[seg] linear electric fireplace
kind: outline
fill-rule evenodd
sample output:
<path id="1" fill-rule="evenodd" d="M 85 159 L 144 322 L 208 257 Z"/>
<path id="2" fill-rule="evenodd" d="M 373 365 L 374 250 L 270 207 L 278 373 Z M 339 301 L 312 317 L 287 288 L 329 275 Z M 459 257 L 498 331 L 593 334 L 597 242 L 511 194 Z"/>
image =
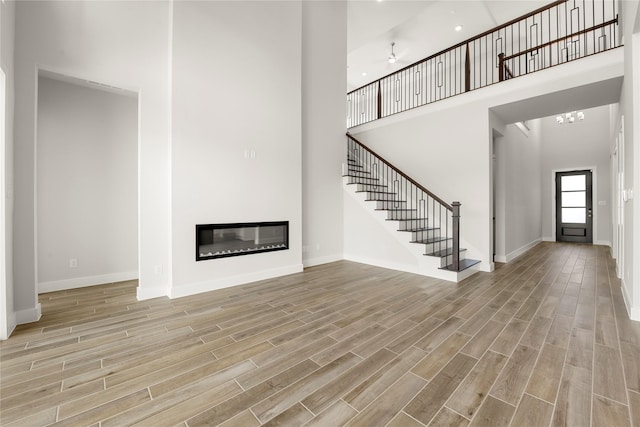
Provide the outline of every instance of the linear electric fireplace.
<path id="1" fill-rule="evenodd" d="M 196 261 L 274 251 L 285 250 L 289 248 L 288 230 L 289 226 L 289 221 L 267 222 L 196 225 Z"/>

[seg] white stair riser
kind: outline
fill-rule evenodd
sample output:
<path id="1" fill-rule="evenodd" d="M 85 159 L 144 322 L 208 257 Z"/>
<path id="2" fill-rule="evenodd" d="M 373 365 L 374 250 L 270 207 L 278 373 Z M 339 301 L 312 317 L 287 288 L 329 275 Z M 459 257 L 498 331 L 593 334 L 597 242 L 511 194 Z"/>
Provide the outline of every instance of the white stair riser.
<path id="1" fill-rule="evenodd" d="M 431 239 L 436 237 L 440 237 L 441 231 L 440 229 L 436 228 L 433 229 L 417 231 L 415 231 L 411 232 L 411 241 L 417 241 L 425 239 Z"/>
<path id="2" fill-rule="evenodd" d="M 399 230 L 405 230 L 419 228 L 427 228 L 429 227 L 428 220 L 424 219 L 410 219 L 406 220 L 400 220 L 399 223 Z"/>
<path id="3" fill-rule="evenodd" d="M 400 211 L 388 210 L 387 213 L 387 219 L 395 220 L 404 219 L 416 219 L 421 218 L 425 219 L 423 214 L 419 214 L 417 210 L 403 211 L 405 210 Z"/>

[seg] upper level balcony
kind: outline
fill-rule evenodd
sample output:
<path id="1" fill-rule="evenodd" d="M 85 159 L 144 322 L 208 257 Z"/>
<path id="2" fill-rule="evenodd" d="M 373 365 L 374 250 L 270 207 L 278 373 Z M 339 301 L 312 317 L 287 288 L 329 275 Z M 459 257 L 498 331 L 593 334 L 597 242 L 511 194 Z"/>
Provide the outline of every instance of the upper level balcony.
<path id="1" fill-rule="evenodd" d="M 622 42 L 617 6 L 615 0 L 559 0 L 430 56 L 347 93 L 347 127 L 350 128 L 405 111 L 508 80 L 620 47 Z"/>

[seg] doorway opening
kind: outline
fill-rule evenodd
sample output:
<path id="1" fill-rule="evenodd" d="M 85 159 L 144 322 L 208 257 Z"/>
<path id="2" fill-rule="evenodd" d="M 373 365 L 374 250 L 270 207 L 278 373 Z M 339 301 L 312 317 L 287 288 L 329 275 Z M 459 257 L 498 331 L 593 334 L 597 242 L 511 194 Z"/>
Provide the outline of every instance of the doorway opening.
<path id="1" fill-rule="evenodd" d="M 593 217 L 592 194 L 592 171 L 588 170 L 583 170 L 579 171 L 556 172 L 556 241 L 566 242 L 587 243 L 593 243 Z"/>
<path id="2" fill-rule="evenodd" d="M 83 80 L 40 70 L 38 76 L 37 100 L 36 165 L 37 230 L 36 243 L 38 293 L 138 279 L 138 94 L 89 80 Z"/>

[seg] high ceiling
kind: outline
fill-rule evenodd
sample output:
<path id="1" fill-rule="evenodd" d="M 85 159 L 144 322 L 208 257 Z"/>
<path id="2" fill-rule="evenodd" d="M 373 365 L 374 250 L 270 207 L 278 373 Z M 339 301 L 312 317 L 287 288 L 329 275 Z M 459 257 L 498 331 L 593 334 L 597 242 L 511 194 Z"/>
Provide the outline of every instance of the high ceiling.
<path id="1" fill-rule="evenodd" d="M 428 56 L 550 3 L 550 0 L 364 0 L 348 0 L 348 66 L 347 75 L 349 91 Z M 394 64 L 389 64 L 387 59 L 391 52 L 391 42 L 395 42 L 394 52 L 399 60 Z M 462 30 L 458 32 L 453 28 L 462 25 Z"/>

